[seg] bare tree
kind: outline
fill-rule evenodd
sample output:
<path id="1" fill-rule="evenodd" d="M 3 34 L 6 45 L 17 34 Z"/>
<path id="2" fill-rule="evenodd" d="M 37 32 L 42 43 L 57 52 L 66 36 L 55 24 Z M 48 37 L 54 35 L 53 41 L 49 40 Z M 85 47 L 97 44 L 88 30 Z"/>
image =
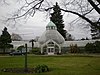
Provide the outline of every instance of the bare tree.
<path id="1" fill-rule="evenodd" d="M 96 28 L 100 29 L 100 25 L 99 27 L 98 25 L 94 23 L 93 18 L 96 17 L 92 14 L 90 13 L 95 12 L 97 12 L 99 16 L 100 12 L 100 1 L 98 0 L 94 1 L 96 0 L 63 0 L 60 2 L 62 2 L 60 6 L 61 6 L 61 10 L 65 12 L 74 14 L 78 16 L 86 21 L 92 26 L 96 27 Z M 49 0 L 21 0 L 23 3 L 24 1 L 24 3 L 20 9 L 19 7 L 19 10 L 15 13 L 11 16 L 13 17 L 11 17 L 6 20 L 7 22 L 12 20 L 13 21 L 16 23 L 17 20 L 23 17 L 26 18 L 31 16 L 33 17 L 37 10 L 38 11 L 45 11 L 50 13 L 50 12 L 53 7 L 53 5 L 51 1 Z M 97 17 L 97 21 L 98 20 L 100 17 Z M 93 16 L 89 17 L 88 16 L 92 15 Z M 4 0 L 2 1 L 7 1 L 5 0 Z"/>
<path id="2" fill-rule="evenodd" d="M 95 9 L 96 11 L 95 12 L 97 12 L 100 11 L 100 10 L 98 10 L 98 9 L 100 9 L 98 6 L 100 6 L 100 4 L 99 3 L 95 4 L 95 2 L 93 2 L 94 3 L 94 6 L 93 5 L 91 5 L 90 0 L 71 0 L 66 2 L 64 0 L 63 5 L 64 5 L 65 9 L 61 9 L 62 11 L 69 12 L 76 15 L 78 15 L 80 18 L 84 19 L 86 21 L 91 24 L 90 25 L 95 26 L 97 28 L 100 29 L 100 26 L 97 25 L 94 23 L 93 18 L 96 17 L 93 14 L 90 13 L 93 12 L 94 10 Z M 97 17 L 97 22 L 100 17 Z M 91 17 L 88 17 L 88 15 L 92 15 Z M 95 6 L 97 7 L 95 8 Z M 91 0 L 92 1 L 92 0 Z M 96 9 L 97 9 L 97 10 Z M 98 13 L 99 14 L 99 13 Z M 92 18 L 92 19 L 91 18 Z"/>

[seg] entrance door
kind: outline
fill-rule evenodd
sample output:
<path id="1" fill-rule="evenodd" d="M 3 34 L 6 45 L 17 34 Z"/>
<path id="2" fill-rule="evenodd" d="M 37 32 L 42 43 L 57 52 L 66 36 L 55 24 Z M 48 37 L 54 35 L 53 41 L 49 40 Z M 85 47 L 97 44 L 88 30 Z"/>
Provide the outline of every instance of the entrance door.
<path id="1" fill-rule="evenodd" d="M 48 50 L 48 55 L 54 55 L 54 47 L 49 47 Z"/>

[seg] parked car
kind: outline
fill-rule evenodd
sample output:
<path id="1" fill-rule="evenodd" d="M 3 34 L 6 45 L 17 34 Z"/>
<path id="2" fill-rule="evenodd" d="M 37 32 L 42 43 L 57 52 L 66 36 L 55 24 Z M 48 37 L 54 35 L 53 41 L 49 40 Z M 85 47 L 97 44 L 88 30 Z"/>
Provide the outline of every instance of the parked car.
<path id="1" fill-rule="evenodd" d="M 25 52 L 17 51 L 15 51 L 8 54 L 12 56 L 13 55 L 25 55 Z"/>

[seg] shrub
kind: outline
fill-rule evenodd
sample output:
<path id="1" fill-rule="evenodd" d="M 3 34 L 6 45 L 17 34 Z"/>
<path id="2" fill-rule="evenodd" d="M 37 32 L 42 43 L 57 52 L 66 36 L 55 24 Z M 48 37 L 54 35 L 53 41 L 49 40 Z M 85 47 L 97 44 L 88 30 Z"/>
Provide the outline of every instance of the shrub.
<path id="1" fill-rule="evenodd" d="M 38 55 L 41 54 L 40 49 L 41 48 L 36 48 L 38 47 L 34 48 L 33 47 L 33 51 L 32 49 L 30 53 Z"/>
<path id="2" fill-rule="evenodd" d="M 79 52 L 79 48 L 78 48 L 77 44 L 73 45 L 74 44 L 70 45 L 70 52 L 73 53 L 78 53 Z"/>
<path id="3" fill-rule="evenodd" d="M 86 52 L 91 53 L 100 53 L 100 41 L 96 41 L 93 43 L 87 43 L 85 47 Z"/>
<path id="4" fill-rule="evenodd" d="M 48 72 L 49 70 L 48 66 L 43 64 L 44 65 L 37 65 L 35 68 L 35 73 L 37 73 Z"/>
<path id="5" fill-rule="evenodd" d="M 95 44 L 95 51 L 96 53 L 100 53 L 100 41 L 96 41 Z"/>
<path id="6" fill-rule="evenodd" d="M 90 53 L 94 53 L 95 47 L 94 43 L 87 43 L 85 47 L 86 52 Z"/>

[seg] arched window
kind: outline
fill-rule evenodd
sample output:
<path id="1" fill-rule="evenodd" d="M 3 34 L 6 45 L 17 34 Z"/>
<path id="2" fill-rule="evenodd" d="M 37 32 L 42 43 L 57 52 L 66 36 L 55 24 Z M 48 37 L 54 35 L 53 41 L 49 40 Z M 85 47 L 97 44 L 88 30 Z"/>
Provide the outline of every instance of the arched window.
<path id="1" fill-rule="evenodd" d="M 48 45 L 49 46 L 54 46 L 54 43 L 53 42 L 49 42 Z"/>

